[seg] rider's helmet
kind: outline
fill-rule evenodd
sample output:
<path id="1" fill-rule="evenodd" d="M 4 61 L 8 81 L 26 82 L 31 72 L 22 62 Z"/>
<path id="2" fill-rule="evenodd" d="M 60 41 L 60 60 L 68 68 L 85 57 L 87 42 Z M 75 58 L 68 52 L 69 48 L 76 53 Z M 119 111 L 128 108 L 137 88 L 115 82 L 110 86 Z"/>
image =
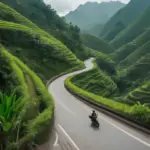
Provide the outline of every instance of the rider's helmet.
<path id="1" fill-rule="evenodd" d="M 93 110 L 93 113 L 95 113 L 95 110 Z"/>

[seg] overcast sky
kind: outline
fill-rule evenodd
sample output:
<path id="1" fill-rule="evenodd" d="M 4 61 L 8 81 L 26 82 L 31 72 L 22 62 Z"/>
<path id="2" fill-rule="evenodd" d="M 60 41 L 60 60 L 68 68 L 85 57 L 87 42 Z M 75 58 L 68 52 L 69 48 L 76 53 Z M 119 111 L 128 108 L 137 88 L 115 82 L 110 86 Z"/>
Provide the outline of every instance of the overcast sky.
<path id="1" fill-rule="evenodd" d="M 57 11 L 60 16 L 61 14 L 61 16 L 66 14 L 71 11 L 76 9 L 80 4 L 83 4 L 87 2 L 88 1 L 95 2 L 99 2 L 106 1 L 104 2 L 109 1 L 118 1 L 116 0 L 43 0 L 46 2 L 44 3 L 51 4 L 52 7 Z M 127 3 L 130 1 L 128 0 L 118 0 L 125 3 Z"/>

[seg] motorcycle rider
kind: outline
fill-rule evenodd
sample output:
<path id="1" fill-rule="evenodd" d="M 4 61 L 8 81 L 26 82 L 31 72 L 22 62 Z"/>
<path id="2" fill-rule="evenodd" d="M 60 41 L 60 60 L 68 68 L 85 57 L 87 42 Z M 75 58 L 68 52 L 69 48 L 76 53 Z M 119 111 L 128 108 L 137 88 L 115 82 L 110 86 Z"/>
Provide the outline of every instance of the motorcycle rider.
<path id="1" fill-rule="evenodd" d="M 97 118 L 97 115 L 94 109 L 91 115 L 91 117 L 95 122 Z"/>

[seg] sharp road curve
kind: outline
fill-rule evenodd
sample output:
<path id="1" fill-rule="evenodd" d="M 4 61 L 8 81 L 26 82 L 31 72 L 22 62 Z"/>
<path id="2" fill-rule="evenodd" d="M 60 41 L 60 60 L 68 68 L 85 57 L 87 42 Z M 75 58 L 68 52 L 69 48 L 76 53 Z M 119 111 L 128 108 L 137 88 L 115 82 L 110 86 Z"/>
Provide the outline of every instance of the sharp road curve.
<path id="1" fill-rule="evenodd" d="M 116 150 L 150 150 L 150 136 L 136 130 L 100 112 L 98 112 L 99 119 L 100 125 L 100 130 L 92 129 L 90 120 L 88 117 L 92 110 L 93 109 L 80 101 L 75 97 L 70 94 L 64 87 L 64 82 L 67 77 L 71 75 L 80 73 L 89 70 L 93 67 L 92 59 L 88 59 L 85 63 L 86 68 L 80 71 L 76 71 L 76 72 L 65 75 L 59 78 L 49 85 L 49 90 L 53 97 L 56 103 L 55 122 L 56 135 L 54 144 L 54 149 L 59 150 Z"/>

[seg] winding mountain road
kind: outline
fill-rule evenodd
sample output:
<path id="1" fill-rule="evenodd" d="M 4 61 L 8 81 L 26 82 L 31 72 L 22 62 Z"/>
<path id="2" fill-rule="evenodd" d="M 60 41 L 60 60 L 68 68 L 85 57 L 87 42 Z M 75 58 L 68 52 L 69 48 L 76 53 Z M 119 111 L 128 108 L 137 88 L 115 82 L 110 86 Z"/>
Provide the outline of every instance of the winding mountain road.
<path id="1" fill-rule="evenodd" d="M 150 150 L 150 135 L 147 135 L 128 126 L 100 112 L 97 112 L 99 117 L 98 119 L 100 123 L 100 129 L 98 130 L 93 129 L 90 125 L 91 125 L 90 119 L 88 117 L 92 110 L 93 109 L 83 103 L 73 96 L 65 89 L 64 84 L 65 79 L 71 75 L 80 73 L 89 70 L 93 67 L 92 59 L 88 59 L 85 63 L 86 68 L 80 71 L 78 71 L 63 76 L 54 81 L 48 88 L 54 99 L 56 104 L 55 121 L 55 129 L 56 137 L 55 141 L 53 145 L 55 150 Z"/>

